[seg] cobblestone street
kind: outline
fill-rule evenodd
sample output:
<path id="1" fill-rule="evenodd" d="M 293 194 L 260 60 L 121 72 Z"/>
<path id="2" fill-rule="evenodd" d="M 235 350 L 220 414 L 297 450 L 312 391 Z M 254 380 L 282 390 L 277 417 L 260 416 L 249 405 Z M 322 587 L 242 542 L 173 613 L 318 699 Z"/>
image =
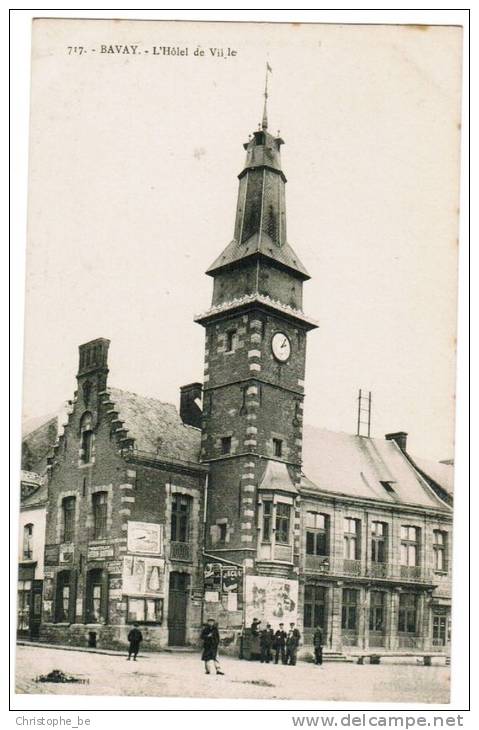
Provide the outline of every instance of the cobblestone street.
<path id="1" fill-rule="evenodd" d="M 268 665 L 226 657 L 221 660 L 224 676 L 206 675 L 198 653 L 159 653 L 141 654 L 136 662 L 127 662 L 125 657 L 84 652 L 52 649 L 38 646 L 17 646 L 17 693 L 103 695 L 263 699 L 312 699 L 338 701 L 448 703 L 450 667 L 440 666 L 425 667 L 415 664 L 402 664 L 360 665 L 348 663 L 328 663 L 320 667 L 300 661 L 296 667 Z M 35 683 L 35 677 L 49 673 L 55 668 L 89 682 L 80 684 Z"/>

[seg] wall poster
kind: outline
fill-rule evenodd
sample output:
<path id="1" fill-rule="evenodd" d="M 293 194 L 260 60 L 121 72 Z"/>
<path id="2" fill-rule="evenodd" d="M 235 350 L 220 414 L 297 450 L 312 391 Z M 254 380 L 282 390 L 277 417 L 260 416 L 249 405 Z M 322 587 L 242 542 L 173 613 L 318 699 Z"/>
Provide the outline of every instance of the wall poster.
<path id="1" fill-rule="evenodd" d="M 135 553 L 163 555 L 163 525 L 159 524 L 133 521 L 128 521 L 128 551 Z"/>
<path id="2" fill-rule="evenodd" d="M 147 558 L 140 556 L 125 556 L 123 564 L 123 580 L 122 591 L 123 595 L 136 595 L 156 597 L 160 597 L 164 595 L 165 572 L 165 563 L 164 559 L 158 558 Z"/>
<path id="3" fill-rule="evenodd" d="M 292 622 L 296 623 L 297 617 L 298 595 L 298 581 L 266 576 L 257 576 L 247 575 L 246 580 L 246 625 L 249 626 L 254 618 L 261 620 L 263 624 L 270 623 L 274 627 L 281 623 L 288 624 Z"/>

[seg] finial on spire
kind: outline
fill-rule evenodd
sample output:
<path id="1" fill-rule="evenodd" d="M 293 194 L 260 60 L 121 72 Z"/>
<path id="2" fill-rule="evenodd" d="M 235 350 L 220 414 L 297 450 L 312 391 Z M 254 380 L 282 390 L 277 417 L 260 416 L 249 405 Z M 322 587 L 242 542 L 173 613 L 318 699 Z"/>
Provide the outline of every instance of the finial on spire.
<path id="1" fill-rule="evenodd" d="M 267 131 L 268 125 L 267 109 L 268 89 L 268 72 L 272 74 L 272 69 L 268 62 L 266 62 L 265 88 L 264 93 L 264 107 L 262 123 L 262 129 Z"/>

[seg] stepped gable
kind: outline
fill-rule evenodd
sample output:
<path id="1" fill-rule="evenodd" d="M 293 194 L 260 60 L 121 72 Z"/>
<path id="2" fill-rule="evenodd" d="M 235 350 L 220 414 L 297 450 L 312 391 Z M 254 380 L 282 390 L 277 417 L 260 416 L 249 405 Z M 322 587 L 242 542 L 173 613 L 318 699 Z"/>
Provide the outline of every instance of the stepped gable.
<path id="1" fill-rule="evenodd" d="M 196 428 L 183 423 L 176 408 L 173 404 L 162 402 L 156 399 L 108 386 L 107 391 L 114 410 L 118 412 L 118 419 L 122 422 L 129 439 L 134 439 L 134 450 L 147 452 L 165 460 L 172 459 L 187 462 L 199 462 L 201 439 L 201 431 Z"/>
<path id="2" fill-rule="evenodd" d="M 381 439 L 367 438 L 305 425 L 303 436 L 303 478 L 301 484 L 303 489 L 344 495 L 349 497 L 379 500 L 385 502 L 405 504 L 450 511 L 448 506 L 438 498 L 394 442 Z"/>

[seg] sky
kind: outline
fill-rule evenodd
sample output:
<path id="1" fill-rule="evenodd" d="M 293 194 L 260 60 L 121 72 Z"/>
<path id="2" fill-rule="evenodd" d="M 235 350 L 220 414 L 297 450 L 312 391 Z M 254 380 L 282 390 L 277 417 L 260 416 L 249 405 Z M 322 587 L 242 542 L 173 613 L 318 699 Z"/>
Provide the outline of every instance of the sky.
<path id="1" fill-rule="evenodd" d="M 283 169 L 287 178 L 286 194 L 288 239 L 312 277 L 305 285 L 304 311 L 319 321 L 319 328 L 308 335 L 305 420 L 313 425 L 353 433 L 356 429 L 358 388 L 372 391 L 372 437 L 398 430 L 408 431 L 410 452 L 436 461 L 453 456 L 460 109 L 460 28 L 345 25 L 183 23 L 65 20 L 35 21 L 33 35 L 25 333 L 24 418 L 49 414 L 74 393 L 79 344 L 98 337 L 110 338 L 110 384 L 178 404 L 180 386 L 202 378 L 204 332 L 192 319 L 210 305 L 213 281 L 203 273 L 232 238 L 238 181 L 245 154 L 243 144 L 261 121 L 265 62 L 269 62 L 269 130 L 281 132 Z M 137 53 L 101 53 L 101 46 L 137 46 Z M 188 55 L 154 54 L 162 46 L 188 50 Z M 212 55 L 210 48 L 223 49 L 223 55 Z"/>

